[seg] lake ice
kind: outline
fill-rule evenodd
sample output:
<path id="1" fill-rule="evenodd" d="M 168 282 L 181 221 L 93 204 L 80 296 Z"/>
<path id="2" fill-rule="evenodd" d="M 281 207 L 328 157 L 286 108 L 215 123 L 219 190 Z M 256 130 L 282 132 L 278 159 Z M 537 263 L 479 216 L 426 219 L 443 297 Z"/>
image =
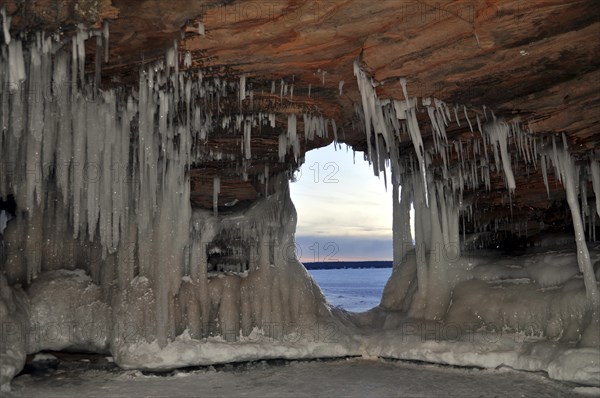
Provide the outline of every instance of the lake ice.
<path id="1" fill-rule="evenodd" d="M 361 269 L 330 269 L 308 270 L 322 290 L 325 295 L 328 302 L 333 306 L 338 306 L 349 311 L 360 312 L 368 310 L 378 305 L 381 300 L 383 289 L 392 272 L 392 268 L 365 268 Z"/>

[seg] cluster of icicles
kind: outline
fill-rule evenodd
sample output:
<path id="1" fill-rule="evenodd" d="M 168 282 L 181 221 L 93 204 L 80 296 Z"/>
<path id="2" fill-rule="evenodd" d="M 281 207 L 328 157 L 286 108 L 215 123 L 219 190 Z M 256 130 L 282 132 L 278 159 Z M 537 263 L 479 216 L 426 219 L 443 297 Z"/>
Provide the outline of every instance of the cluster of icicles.
<path id="1" fill-rule="evenodd" d="M 463 195 L 464 190 L 477 191 L 483 185 L 487 191 L 491 189 L 490 177 L 492 173 L 502 173 L 510 198 L 517 187 L 513 166 L 523 161 L 526 169 L 541 167 L 548 194 L 550 190 L 547 175 L 549 161 L 554 167 L 555 175 L 565 188 L 575 227 L 579 267 L 583 273 L 588 296 L 596 305 L 600 305 L 600 299 L 585 240 L 586 216 L 591 239 L 595 225 L 596 212 L 600 217 L 600 190 L 599 161 L 592 156 L 583 166 L 575 162 L 568 150 L 566 136 L 558 145 L 554 136 L 542 138 L 522 129 L 522 124 L 518 120 L 506 121 L 496 117 L 494 112 L 484 107 L 481 116 L 464 106 L 451 107 L 438 99 L 409 97 L 406 79 L 400 80 L 405 100 L 380 99 L 375 92 L 376 82 L 361 69 L 358 59 L 353 66 L 363 103 L 355 109 L 363 122 L 368 146 L 367 158 L 372 162 L 375 174 L 385 173 L 387 164 L 391 167 L 392 175 L 394 210 L 394 262 L 399 265 L 409 249 L 414 248 L 410 228 L 410 210 L 413 205 L 415 212 L 415 239 L 417 251 L 417 267 L 418 293 L 411 309 L 412 315 L 430 318 L 441 318 L 449 305 L 451 293 L 446 276 L 450 261 L 459 257 L 461 247 L 460 218 L 472 218 L 474 204 L 465 202 Z M 456 123 L 458 127 L 467 127 L 474 137 L 468 141 L 449 140 L 446 131 L 450 123 Z M 424 109 L 427 113 L 432 140 L 432 145 L 425 145 L 422 133 L 425 126 L 420 126 L 416 116 Z M 409 156 L 400 156 L 398 144 L 406 135 L 415 147 Z M 595 193 L 596 209 L 588 205 L 586 188 L 590 179 Z M 446 256 L 430 256 L 423 254 L 444 248 Z M 454 154 L 459 161 L 451 168 L 449 159 Z M 518 150 L 509 151 L 512 144 Z M 580 192 L 581 206 L 578 198 Z"/>
<path id="2" fill-rule="evenodd" d="M 210 134 L 240 134 L 241 152 L 246 167 L 251 165 L 251 135 L 254 129 L 266 124 L 275 127 L 275 114 L 254 113 L 233 115 L 211 114 L 221 97 L 236 94 L 243 102 L 248 94 L 244 77 L 233 83 L 217 77 L 205 79 L 202 72 L 180 72 L 179 61 L 189 66 L 191 59 L 189 54 L 179 55 L 176 46 L 167 52 L 165 60 L 140 70 L 138 88 L 130 90 L 121 89 L 99 90 L 103 57 L 97 57 L 96 73 L 90 76 L 85 73 L 85 41 L 97 37 L 97 48 L 108 49 L 108 28 L 93 32 L 80 27 L 70 41 L 40 32 L 27 39 L 9 36 L 9 18 L 3 18 L 4 42 L 0 47 L 0 198 L 14 193 L 21 213 L 28 218 L 26 236 L 22 237 L 25 246 L 39 244 L 46 221 L 67 223 L 75 239 L 100 242 L 104 258 L 133 243 L 135 248 L 136 275 L 148 275 L 154 286 L 159 340 L 164 343 L 169 335 L 170 299 L 179 289 L 182 271 L 189 260 L 191 210 L 189 172 L 191 165 L 227 156 L 205 150 L 202 144 Z M 279 136 L 279 157 L 282 162 L 289 151 L 297 159 L 301 155 L 295 115 L 289 115 L 287 131 Z M 329 121 L 321 116 L 305 114 L 305 139 L 326 136 Z M 43 259 L 24 250 L 28 282 L 41 272 Z M 214 181 L 215 215 L 221 183 L 217 176 Z M 267 166 L 259 179 L 265 183 L 270 178 Z M 133 267 L 128 272 L 133 277 Z"/>
<path id="3" fill-rule="evenodd" d="M 84 73 L 84 43 L 87 38 L 104 33 L 79 29 L 71 41 L 71 51 L 62 48 L 65 43 L 38 32 L 24 51 L 22 40 L 14 38 L 0 50 L 0 79 L 2 83 L 0 117 L 2 128 L 0 143 L 2 166 L 0 173 L 0 196 L 14 194 L 22 214 L 28 217 L 27 236 L 22 237 L 26 245 L 40 245 L 41 230 L 63 222 L 60 218 L 66 208 L 73 238 L 101 242 L 104 258 L 122 246 L 136 241 L 141 275 L 157 273 L 162 264 L 183 263 L 184 250 L 188 241 L 191 212 L 189 179 L 186 169 L 190 163 L 191 135 L 191 81 L 176 73 L 172 62 L 163 63 L 141 73 L 138 90 L 129 94 L 116 90 L 99 91 L 95 82 L 88 82 Z M 164 308 L 175 287 L 171 278 L 156 277 L 158 318 L 167 316 Z M 43 258 L 33 251 L 26 250 L 27 281 L 36 277 L 41 270 Z M 132 127 L 137 121 L 137 134 L 132 138 Z M 159 319 L 159 324 L 166 324 L 166 319 Z M 177 113 L 178 107 L 183 108 L 183 113 Z M 173 286 L 160 286 L 169 283 Z"/>
<path id="4" fill-rule="evenodd" d="M 30 213 L 41 206 L 47 183 L 55 184 L 66 207 L 72 210 L 71 219 L 75 237 L 85 232 L 92 241 L 97 232 L 107 253 L 115 252 L 130 212 L 138 217 L 140 228 L 147 228 L 156 212 L 171 175 L 179 184 L 175 191 L 185 195 L 185 168 L 211 160 L 236 159 L 235 155 L 207 150 L 203 144 L 213 132 L 241 135 L 240 143 L 244 170 L 239 170 L 245 178 L 252 159 L 252 132 L 266 125 L 275 128 L 276 114 L 259 112 L 213 115 L 212 109 L 219 109 L 220 98 L 237 95 L 241 102 L 254 95 L 246 89 L 246 76 L 234 82 L 216 77 L 204 78 L 202 70 L 193 74 L 179 72 L 180 57 L 187 68 L 191 65 L 191 53 L 180 56 L 175 46 L 167 52 L 164 62 L 159 62 L 140 72 L 138 89 L 130 93 L 123 90 L 98 90 L 102 58 L 97 58 L 95 75 L 92 79 L 85 75 L 85 40 L 95 37 L 108 55 L 108 26 L 97 32 L 79 27 L 77 34 L 72 38 L 70 52 L 58 38 L 38 32 L 26 48 L 22 39 L 9 37 L 9 17 L 3 20 L 5 43 L 1 48 L 0 75 L 2 82 L 0 117 L 2 129 L 1 144 L 4 170 L 0 173 L 0 197 L 14 192 L 20 198 L 19 205 Z M 279 160 L 283 163 L 289 152 L 297 162 L 300 155 L 300 142 L 296 127 L 296 114 L 288 115 L 287 131 L 279 135 Z M 337 141 L 337 128 L 334 121 L 319 115 L 304 114 L 304 140 L 327 136 L 330 124 Z M 294 91 L 282 79 L 281 96 Z M 132 128 L 137 128 L 139 133 L 131 139 Z M 31 276 L 35 276 L 38 266 L 31 269 Z M 258 176 L 262 180 L 269 179 L 267 174 Z M 216 193 L 220 181 L 215 181 Z"/>

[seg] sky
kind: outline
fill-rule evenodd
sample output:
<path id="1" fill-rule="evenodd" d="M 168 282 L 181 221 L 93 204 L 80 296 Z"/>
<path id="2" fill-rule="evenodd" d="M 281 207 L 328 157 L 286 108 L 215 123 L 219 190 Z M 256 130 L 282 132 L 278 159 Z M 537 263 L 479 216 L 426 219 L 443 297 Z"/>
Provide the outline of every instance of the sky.
<path id="1" fill-rule="evenodd" d="M 392 190 L 389 184 L 386 192 L 383 176 L 376 177 L 369 163 L 364 160 L 362 152 L 357 152 L 353 162 L 353 150 L 344 145 L 336 151 L 332 143 L 327 147 L 308 151 L 305 156 L 305 162 L 297 176 L 296 181 L 291 183 L 291 196 L 297 210 L 298 218 L 296 237 L 298 255 L 303 262 L 322 261 L 347 261 L 392 260 Z M 388 169 L 388 183 L 390 174 Z"/>

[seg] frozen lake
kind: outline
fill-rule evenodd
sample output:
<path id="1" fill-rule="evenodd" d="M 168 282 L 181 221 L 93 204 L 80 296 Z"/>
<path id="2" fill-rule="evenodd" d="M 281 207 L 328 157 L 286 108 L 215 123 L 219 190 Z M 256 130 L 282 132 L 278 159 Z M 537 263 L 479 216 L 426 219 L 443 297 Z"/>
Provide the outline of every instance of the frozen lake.
<path id="1" fill-rule="evenodd" d="M 350 311 L 359 312 L 368 310 L 376 306 L 380 303 L 381 298 L 384 287 L 392 272 L 392 268 L 367 268 L 363 269 L 332 269 L 308 270 L 320 287 L 331 305 L 340 307 Z"/>

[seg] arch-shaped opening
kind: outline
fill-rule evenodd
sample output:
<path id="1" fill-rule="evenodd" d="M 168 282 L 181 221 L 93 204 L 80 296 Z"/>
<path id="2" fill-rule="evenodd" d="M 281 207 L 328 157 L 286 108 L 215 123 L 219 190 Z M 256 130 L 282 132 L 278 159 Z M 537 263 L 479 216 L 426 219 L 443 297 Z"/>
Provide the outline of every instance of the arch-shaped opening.
<path id="1" fill-rule="evenodd" d="M 298 216 L 296 235 L 297 255 L 321 288 L 330 304 L 354 312 L 366 311 L 378 305 L 381 300 L 383 289 L 391 274 L 393 253 L 392 232 L 392 196 L 388 169 L 386 175 L 374 176 L 372 166 L 365 160 L 362 153 L 353 151 L 351 147 L 343 147 L 332 142 L 329 146 L 306 152 L 304 163 L 290 186 L 291 194 Z"/>

